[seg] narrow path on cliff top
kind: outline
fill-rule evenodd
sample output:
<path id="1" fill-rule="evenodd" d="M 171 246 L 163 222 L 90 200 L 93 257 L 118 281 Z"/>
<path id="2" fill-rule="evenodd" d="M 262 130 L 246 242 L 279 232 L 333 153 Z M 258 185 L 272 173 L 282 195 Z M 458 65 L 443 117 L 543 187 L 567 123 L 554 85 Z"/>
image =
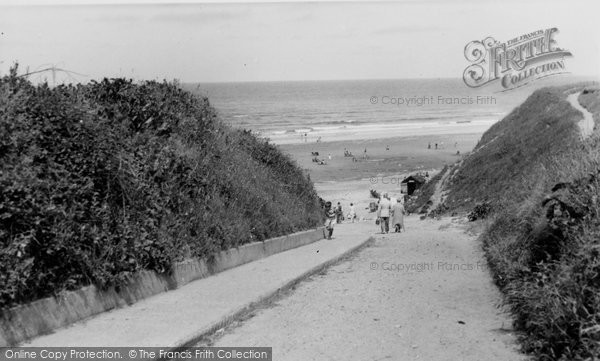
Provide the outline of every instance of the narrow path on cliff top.
<path id="1" fill-rule="evenodd" d="M 406 217 L 407 232 L 397 234 L 374 234 L 377 228 L 371 221 L 339 225 L 334 234 L 339 237 L 372 228 L 375 239 L 374 243 L 345 261 L 299 284 L 296 288 L 273 303 L 255 311 L 248 319 L 240 321 L 215 335 L 209 344 L 216 346 L 262 346 L 273 347 L 273 360 L 464 360 L 504 360 L 508 361 L 525 360 L 524 356 L 518 353 L 510 318 L 496 306 L 500 303 L 501 295 L 491 279 L 479 245 L 475 237 L 466 233 L 457 219 L 427 220 L 421 222 L 416 215 Z"/>
<path id="2" fill-rule="evenodd" d="M 594 124 L 593 115 L 579 103 L 578 98 L 581 92 L 571 94 L 566 98 L 570 103 L 572 107 L 580 111 L 583 115 L 583 119 L 579 121 L 578 125 L 580 129 L 583 140 L 584 139 L 590 136 L 593 132 L 594 128 Z"/>

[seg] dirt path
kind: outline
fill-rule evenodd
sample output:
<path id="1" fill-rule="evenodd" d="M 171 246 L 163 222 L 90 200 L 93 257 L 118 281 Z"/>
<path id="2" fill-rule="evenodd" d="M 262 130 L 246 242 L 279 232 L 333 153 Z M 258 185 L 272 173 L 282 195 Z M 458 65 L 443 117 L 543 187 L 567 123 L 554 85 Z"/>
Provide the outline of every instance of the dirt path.
<path id="1" fill-rule="evenodd" d="M 445 183 L 448 178 L 450 174 L 452 169 L 450 167 L 443 175 L 436 185 L 434 193 L 431 197 L 432 205 L 429 207 L 430 211 L 435 209 L 443 202 L 445 195 L 443 191 Z M 459 164 L 458 167 L 460 166 Z"/>
<path id="2" fill-rule="evenodd" d="M 594 128 L 594 124 L 593 115 L 579 103 L 578 98 L 581 92 L 571 94 L 566 98 L 574 108 L 578 110 L 583 114 L 583 119 L 577 124 L 579 125 L 582 137 L 584 139 L 590 136 L 593 132 Z"/>
<path id="3" fill-rule="evenodd" d="M 251 318 L 232 326 L 215 337 L 211 342 L 216 346 L 273 346 L 273 360 L 458 360 L 525 360 L 517 351 L 509 317 L 495 306 L 501 301 L 499 292 L 491 280 L 475 237 L 466 234 L 460 225 L 450 219 L 420 221 L 415 215 L 406 219 L 407 232 L 399 234 L 377 235 L 375 243 L 346 261 L 331 268 L 325 273 L 311 278 L 273 304 L 254 312 Z M 370 221 L 356 224 L 344 224 L 340 227 L 356 227 L 356 231 L 377 228 Z"/>

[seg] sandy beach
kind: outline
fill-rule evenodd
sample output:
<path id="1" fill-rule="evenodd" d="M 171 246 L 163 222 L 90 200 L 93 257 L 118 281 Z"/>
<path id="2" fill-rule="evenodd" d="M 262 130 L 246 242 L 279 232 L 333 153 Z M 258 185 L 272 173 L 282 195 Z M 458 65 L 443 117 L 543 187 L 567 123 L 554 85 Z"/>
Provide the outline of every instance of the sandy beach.
<path id="1" fill-rule="evenodd" d="M 400 183 L 406 177 L 417 172 L 428 173 L 431 178 L 446 165 L 455 163 L 472 150 L 480 139 L 481 133 L 469 134 L 441 134 L 422 136 L 399 137 L 379 139 L 339 140 L 290 144 L 279 145 L 280 149 L 291 156 L 310 176 L 320 197 L 326 200 L 341 204 L 345 215 L 349 209 L 350 203 L 354 204 L 359 221 L 374 222 L 375 214 L 369 212 L 369 202 L 377 201 L 369 194 L 371 189 L 397 198 L 401 196 Z M 312 152 L 319 152 L 318 158 L 324 160 L 326 164 L 322 165 L 314 162 Z M 356 161 L 351 157 L 344 156 L 344 149 L 356 156 Z M 365 148 L 367 152 L 367 159 L 363 158 Z"/>
<path id="2" fill-rule="evenodd" d="M 400 184 L 403 179 L 418 172 L 427 173 L 431 178 L 445 166 L 458 161 L 473 149 L 481 137 L 481 133 L 471 133 L 467 134 L 437 134 L 376 139 L 340 140 L 333 136 L 331 141 L 324 139 L 320 142 L 312 142 L 279 145 L 280 149 L 291 156 L 310 176 L 320 197 L 335 204 L 339 201 L 346 215 L 352 202 L 355 206 L 358 220 L 374 224 L 375 213 L 369 213 L 369 202 L 377 201 L 370 194 L 371 188 L 381 193 L 386 193 L 395 198 L 401 197 Z M 318 158 L 325 161 L 324 165 L 313 162 L 312 152 L 319 152 Z M 356 158 L 344 156 L 344 150 L 351 152 Z M 363 155 L 366 148 L 367 154 L 366 160 Z"/>
<path id="3" fill-rule="evenodd" d="M 340 140 L 279 145 L 280 149 L 291 156 L 298 162 L 299 166 L 306 170 L 315 184 L 334 181 L 361 180 L 368 180 L 373 177 L 390 176 L 400 176 L 419 171 L 435 172 L 447 164 L 452 164 L 473 149 L 482 133 L 471 133 L 469 134 L 455 134 L 433 135 L 360 140 Z M 318 158 L 325 161 L 326 165 L 321 165 L 312 161 L 314 157 L 311 152 L 319 152 Z M 355 162 L 352 157 L 344 157 L 344 148 L 357 157 Z M 366 150 L 367 159 L 363 158 Z M 386 182 L 380 179 L 378 183 Z M 437 142 L 438 149 L 434 149 Z"/>

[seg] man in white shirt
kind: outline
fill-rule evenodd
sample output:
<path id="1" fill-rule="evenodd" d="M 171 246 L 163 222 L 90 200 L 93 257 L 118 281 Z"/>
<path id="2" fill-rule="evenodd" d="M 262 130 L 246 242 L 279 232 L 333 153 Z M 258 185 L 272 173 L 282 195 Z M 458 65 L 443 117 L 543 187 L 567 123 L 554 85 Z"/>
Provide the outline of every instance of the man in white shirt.
<path id="1" fill-rule="evenodd" d="M 378 210 L 378 217 L 380 221 L 380 225 L 381 227 L 382 233 L 389 233 L 389 220 L 391 208 L 391 203 L 387 193 L 382 197 L 379 203 Z"/>

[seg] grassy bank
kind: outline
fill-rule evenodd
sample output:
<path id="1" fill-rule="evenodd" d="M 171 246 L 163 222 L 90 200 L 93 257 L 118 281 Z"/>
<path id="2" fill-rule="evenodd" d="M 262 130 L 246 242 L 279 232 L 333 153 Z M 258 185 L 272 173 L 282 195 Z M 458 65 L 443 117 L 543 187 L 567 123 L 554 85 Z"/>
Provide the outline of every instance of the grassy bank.
<path id="1" fill-rule="evenodd" d="M 597 133 L 585 141 L 580 141 L 577 123 L 583 116 L 566 101 L 567 93 L 589 89 L 579 97 L 579 102 L 597 118 L 600 113 L 600 92 L 597 85 L 577 85 L 569 87 L 541 89 L 535 92 L 520 106 L 485 133 L 472 154 L 450 173 L 448 197 L 445 204 L 452 210 L 469 210 L 478 203 L 485 202 L 491 204 L 493 213 L 482 236 L 485 251 L 495 279 L 504 292 L 506 301 L 515 316 L 515 327 L 522 332 L 521 340 L 524 350 L 535 355 L 538 360 L 596 360 L 600 354 L 600 142 Z"/>
<path id="2" fill-rule="evenodd" d="M 222 125 L 206 98 L 199 98 L 171 83 L 145 82 L 139 84 L 123 79 L 105 79 L 99 82 L 50 88 L 45 84 L 35 86 L 17 75 L 16 67 L 0 80 L 0 307 L 7 307 L 92 283 L 102 286 L 118 284 L 140 269 L 168 272 L 172 263 L 188 257 L 210 257 L 221 250 L 247 243 L 314 227 L 322 221 L 319 201 L 311 182 L 289 157 L 282 154 L 277 148 L 247 132 L 234 130 Z"/>

